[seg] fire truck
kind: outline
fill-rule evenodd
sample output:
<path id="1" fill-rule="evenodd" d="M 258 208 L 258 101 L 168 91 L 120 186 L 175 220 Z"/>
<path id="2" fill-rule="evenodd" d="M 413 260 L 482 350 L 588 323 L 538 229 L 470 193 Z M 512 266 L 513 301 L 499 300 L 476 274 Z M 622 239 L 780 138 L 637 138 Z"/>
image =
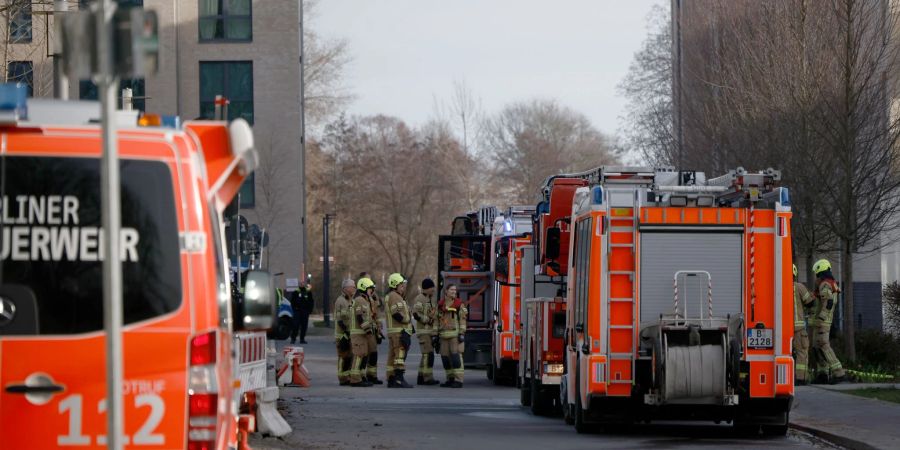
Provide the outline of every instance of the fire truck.
<path id="1" fill-rule="evenodd" d="M 786 432 L 794 392 L 791 350 L 793 308 L 791 263 L 790 200 L 788 188 L 778 186 L 780 172 L 771 169 L 754 173 L 738 168 L 721 177 L 707 179 L 703 172 L 685 172 L 667 168 L 602 167 L 584 177 L 589 186 L 579 187 L 574 195 L 566 297 L 565 370 L 560 386 L 564 418 L 582 433 L 591 425 L 668 419 L 730 421 L 738 428 L 782 435 Z"/>
<path id="2" fill-rule="evenodd" d="M 491 228 L 498 211 L 493 207 L 485 207 L 454 218 L 450 235 L 439 235 L 438 264 L 438 287 L 441 293 L 445 286 L 451 283 L 456 285 L 460 299 L 466 304 L 469 311 L 463 357 L 466 367 L 484 367 L 490 364 L 491 338 L 490 324 L 491 322 L 490 309 L 492 305 L 491 288 L 492 273 L 490 269 L 491 259 Z"/>
<path id="3" fill-rule="evenodd" d="M 167 449 L 233 449 L 253 421 L 239 414 L 239 401 L 248 381 L 239 373 L 242 363 L 262 360 L 262 380 L 265 375 L 265 334 L 251 332 L 270 328 L 274 315 L 274 285 L 270 274 L 256 271 L 248 273 L 241 304 L 232 303 L 221 214 L 258 162 L 250 126 L 244 121 L 189 121 L 178 127 L 138 126 L 138 115 L 122 111 L 117 118 L 121 174 L 121 256 L 123 275 L 123 330 L 124 442 L 128 448 Z M 100 109 L 97 103 L 27 100 L 27 119 L 23 95 L 4 93 L 4 101 L 13 95 L 17 103 L 0 113 L 0 235 L 0 311 L 0 430 L 4 448 L 106 447 L 106 396 L 101 270 L 102 250 L 100 180 L 101 131 L 97 123 Z M 146 115 L 142 123 L 157 122 Z"/>
<path id="4" fill-rule="evenodd" d="M 569 255 L 570 223 L 573 197 L 578 188 L 587 185 L 587 181 L 575 175 L 559 175 L 547 178 L 541 189 L 541 200 L 538 204 L 533 219 L 534 238 L 532 243 L 522 248 L 525 269 L 521 278 L 521 289 L 523 301 L 519 304 L 522 323 L 521 353 L 519 359 L 517 384 L 520 390 L 522 406 L 530 406 L 536 415 L 552 414 L 561 408 L 559 400 L 559 384 L 563 370 L 566 278 L 569 266 Z"/>
<path id="5" fill-rule="evenodd" d="M 525 248 L 530 246 L 532 235 L 532 218 L 535 210 L 533 206 L 516 206 L 508 208 L 503 215 L 496 218 L 492 236 L 491 269 L 493 276 L 493 299 L 491 323 L 491 363 L 487 368 L 487 376 L 497 385 L 517 385 L 517 379 L 522 321 L 521 312 L 523 286 L 529 283 L 522 280 L 531 279 L 530 275 L 533 271 L 533 253 L 525 254 Z"/>

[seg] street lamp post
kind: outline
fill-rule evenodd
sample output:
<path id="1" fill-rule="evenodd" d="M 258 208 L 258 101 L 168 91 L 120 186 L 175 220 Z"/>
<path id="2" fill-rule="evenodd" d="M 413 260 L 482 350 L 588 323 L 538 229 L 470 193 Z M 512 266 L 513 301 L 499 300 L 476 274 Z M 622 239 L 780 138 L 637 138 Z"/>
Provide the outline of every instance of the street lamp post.
<path id="1" fill-rule="evenodd" d="M 323 218 L 323 314 L 324 324 L 327 328 L 331 326 L 330 307 L 330 276 L 329 269 L 330 265 L 329 256 L 329 228 L 330 220 L 334 218 L 335 214 L 325 214 Z"/>

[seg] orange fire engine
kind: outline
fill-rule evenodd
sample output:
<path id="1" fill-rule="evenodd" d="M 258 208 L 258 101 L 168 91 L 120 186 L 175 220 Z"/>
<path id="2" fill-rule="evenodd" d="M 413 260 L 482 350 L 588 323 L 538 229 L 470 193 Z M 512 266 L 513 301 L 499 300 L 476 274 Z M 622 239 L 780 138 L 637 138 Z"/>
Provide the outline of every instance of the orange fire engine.
<path id="1" fill-rule="evenodd" d="M 248 329 L 268 329 L 274 316 L 274 287 L 270 276 L 262 271 L 248 274 L 243 304 L 232 304 L 221 214 L 257 163 L 250 127 L 242 119 L 229 123 L 212 121 L 186 122 L 181 129 L 138 128 L 135 115 L 118 133 L 121 167 L 123 295 L 124 439 L 128 448 L 167 449 L 221 449 L 238 447 L 239 430 L 251 421 L 239 416 L 240 364 L 264 356 L 264 340 L 246 340 L 254 354 L 236 348 Z M 0 120 L 0 176 L 2 248 L 0 252 L 0 300 L 4 313 L 0 319 L 0 432 L 4 448 L 106 447 L 105 354 L 102 312 L 100 206 L 100 177 L 101 133 L 96 121 L 100 109 L 95 105 L 28 102 L 32 122 L 5 113 Z"/>
<path id="2" fill-rule="evenodd" d="M 781 174 L 771 169 L 751 174 L 740 168 L 718 178 L 706 179 L 702 172 L 680 172 L 670 169 L 604 167 L 585 177 L 590 186 L 578 188 L 573 203 L 567 297 L 566 356 L 561 395 L 564 417 L 581 433 L 592 423 L 631 422 L 661 419 L 733 421 L 736 427 L 760 428 L 771 434 L 785 434 L 794 391 L 791 349 L 793 307 L 791 263 L 790 202 L 787 188 L 776 186 Z"/>
<path id="3" fill-rule="evenodd" d="M 534 206 L 518 206 L 509 208 L 504 215 L 497 217 L 494 222 L 492 241 L 493 302 L 492 317 L 491 363 L 487 369 L 487 376 L 497 385 L 516 385 L 517 380 L 522 322 L 521 313 L 523 279 L 528 278 L 533 270 L 533 257 L 524 255 L 524 248 L 530 245 L 532 236 L 532 219 L 534 211 Z"/>
<path id="4" fill-rule="evenodd" d="M 548 178 L 541 190 L 542 200 L 537 206 L 534 221 L 535 238 L 533 244 L 522 248 L 524 269 L 521 279 L 521 289 L 523 301 L 519 304 L 522 323 L 521 351 L 519 361 L 518 385 L 521 390 L 521 399 L 523 406 L 531 406 L 533 412 L 539 415 L 552 413 L 560 409 L 559 398 L 559 385 L 563 371 L 565 316 L 565 292 L 569 263 L 570 224 L 573 198 L 577 189 L 587 185 L 587 181 L 576 176 L 560 175 Z"/>

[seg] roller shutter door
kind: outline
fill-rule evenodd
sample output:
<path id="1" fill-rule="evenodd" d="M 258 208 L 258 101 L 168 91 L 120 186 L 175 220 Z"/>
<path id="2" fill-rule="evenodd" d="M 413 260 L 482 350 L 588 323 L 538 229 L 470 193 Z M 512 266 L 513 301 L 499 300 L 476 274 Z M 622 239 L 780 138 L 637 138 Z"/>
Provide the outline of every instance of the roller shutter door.
<path id="1" fill-rule="evenodd" d="M 683 270 L 707 271 L 711 274 L 713 297 L 713 315 L 721 317 L 741 312 L 743 269 L 742 232 L 686 232 L 648 231 L 641 233 L 640 316 L 642 326 L 658 320 L 660 314 L 672 314 L 674 301 L 673 278 L 676 271 Z M 688 278 L 679 285 L 682 291 L 679 297 L 681 312 L 687 311 L 687 317 L 697 317 L 700 299 L 702 298 L 705 318 L 707 289 L 704 277 Z"/>

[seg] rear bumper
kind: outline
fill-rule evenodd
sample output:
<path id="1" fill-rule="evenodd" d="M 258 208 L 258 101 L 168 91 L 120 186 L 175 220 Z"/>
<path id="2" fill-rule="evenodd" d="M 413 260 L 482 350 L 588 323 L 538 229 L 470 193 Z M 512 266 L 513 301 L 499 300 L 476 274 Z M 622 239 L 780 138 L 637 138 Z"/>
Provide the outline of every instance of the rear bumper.
<path id="1" fill-rule="evenodd" d="M 676 404 L 646 405 L 637 397 L 610 397 L 602 395 L 588 395 L 588 413 L 591 421 L 618 422 L 628 422 L 644 420 L 672 420 L 685 421 L 689 420 L 708 421 L 735 421 L 763 425 L 784 425 L 793 402 L 793 396 L 782 396 L 771 398 L 755 398 L 741 397 L 738 404 L 733 406 L 713 405 L 682 405 Z"/>

